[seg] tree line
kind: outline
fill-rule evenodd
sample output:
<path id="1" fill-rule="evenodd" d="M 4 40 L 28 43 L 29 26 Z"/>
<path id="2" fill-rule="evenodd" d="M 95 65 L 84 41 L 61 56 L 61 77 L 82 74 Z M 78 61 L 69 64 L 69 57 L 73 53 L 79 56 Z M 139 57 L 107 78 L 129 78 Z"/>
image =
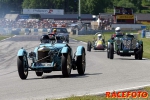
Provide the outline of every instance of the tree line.
<path id="1" fill-rule="evenodd" d="M 17 13 L 21 14 L 22 13 L 22 9 L 26 8 L 31 9 L 64 9 L 65 13 L 76 13 L 78 12 L 78 8 L 79 4 L 78 2 L 79 0 L 6 0 L 0 0 L 0 15 L 3 15 L 7 13 Z M 96 15 L 100 13 L 104 13 L 113 12 L 113 8 L 114 6 L 129 7 L 134 9 L 132 10 L 136 13 L 147 13 L 149 12 L 150 0 L 81 0 L 79 1 L 81 1 L 81 13 L 86 14 L 96 14 Z"/>

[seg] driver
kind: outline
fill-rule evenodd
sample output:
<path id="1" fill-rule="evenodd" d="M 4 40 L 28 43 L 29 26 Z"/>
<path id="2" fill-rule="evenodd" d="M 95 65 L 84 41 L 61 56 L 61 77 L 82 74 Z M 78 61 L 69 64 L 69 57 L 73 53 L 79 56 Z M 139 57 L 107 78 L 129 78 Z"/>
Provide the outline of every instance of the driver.
<path id="1" fill-rule="evenodd" d="M 56 36 L 57 30 L 55 29 L 52 30 L 54 31 L 50 34 L 55 34 Z"/>
<path id="2" fill-rule="evenodd" d="M 115 30 L 115 34 L 118 35 L 122 35 L 121 28 L 120 27 L 116 27 Z"/>
<path id="3" fill-rule="evenodd" d="M 50 34 L 52 34 L 56 35 L 57 34 L 57 30 L 55 29 L 52 30 L 54 31 Z M 54 36 L 53 35 L 49 35 L 50 38 Z"/>
<path id="4" fill-rule="evenodd" d="M 102 40 L 102 35 L 100 34 L 97 35 L 97 40 Z"/>
<path id="5" fill-rule="evenodd" d="M 41 43 L 49 43 L 49 36 L 47 35 L 42 35 L 40 39 Z"/>
<path id="6" fill-rule="evenodd" d="M 102 39 L 102 34 L 98 34 L 97 37 L 97 41 L 94 43 L 97 44 L 98 40 L 100 40 L 104 43 L 102 44 L 105 44 L 105 42 L 103 38 Z"/>
<path id="7" fill-rule="evenodd" d="M 120 27 L 116 27 L 115 30 L 115 35 L 114 33 L 111 37 L 113 40 L 116 36 L 117 35 L 122 35 L 121 28 Z"/>

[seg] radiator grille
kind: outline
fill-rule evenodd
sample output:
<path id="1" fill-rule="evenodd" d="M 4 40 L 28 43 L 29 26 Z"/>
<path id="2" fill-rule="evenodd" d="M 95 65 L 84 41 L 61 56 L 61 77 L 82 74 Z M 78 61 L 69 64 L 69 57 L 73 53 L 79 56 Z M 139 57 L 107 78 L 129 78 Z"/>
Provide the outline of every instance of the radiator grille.
<path id="1" fill-rule="evenodd" d="M 124 48 L 129 49 L 131 48 L 131 40 L 123 40 L 123 42 Z"/>
<path id="2" fill-rule="evenodd" d="M 49 51 L 38 51 L 38 60 L 39 60 L 38 62 L 41 63 L 51 62 L 51 60 L 50 57 L 44 58 L 44 57 L 48 56 L 48 53 Z M 44 59 L 43 59 L 44 58 Z"/>

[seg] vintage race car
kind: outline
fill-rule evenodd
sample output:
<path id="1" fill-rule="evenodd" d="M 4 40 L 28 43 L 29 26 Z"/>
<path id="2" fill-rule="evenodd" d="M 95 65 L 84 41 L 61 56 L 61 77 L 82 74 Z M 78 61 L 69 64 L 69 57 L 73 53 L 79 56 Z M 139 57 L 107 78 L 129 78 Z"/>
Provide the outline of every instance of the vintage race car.
<path id="1" fill-rule="evenodd" d="M 87 51 L 91 51 L 92 47 L 93 49 L 94 50 L 105 50 L 106 49 L 105 42 L 105 38 L 103 34 L 99 32 L 97 32 L 94 36 L 94 41 L 92 42 L 88 41 L 87 46 Z M 95 37 L 99 35 L 103 36 L 102 37 L 101 39 L 97 39 L 96 41 Z"/>
<path id="2" fill-rule="evenodd" d="M 71 70 L 77 70 L 79 75 L 83 75 L 85 71 L 86 65 L 86 55 L 85 48 L 82 46 L 78 46 L 75 53 L 73 55 L 73 51 L 72 49 L 66 42 L 60 43 L 56 42 L 61 38 L 54 36 L 50 38 L 48 38 L 48 35 L 42 35 L 43 39 L 42 37 L 41 42 L 39 46 L 35 47 L 34 51 L 32 51 L 29 53 L 23 48 L 22 48 L 18 51 L 17 58 L 17 63 L 18 73 L 21 79 L 26 79 L 28 75 L 28 71 L 35 71 L 36 75 L 38 76 L 42 76 L 44 72 L 45 73 L 49 73 L 53 71 L 62 71 L 62 75 L 65 77 L 69 77 L 71 73 Z M 27 63 L 29 62 L 29 58 L 30 59 L 32 63 L 31 64 Z M 53 35 L 52 33 L 51 35 Z"/>
<path id="3" fill-rule="evenodd" d="M 69 33 L 65 27 L 53 27 L 51 28 L 49 33 L 52 33 L 55 28 L 57 31 L 57 35 L 62 36 L 64 36 L 67 43 L 69 43 Z"/>
<path id="4" fill-rule="evenodd" d="M 107 47 L 108 48 L 107 51 L 107 58 L 112 59 L 114 58 L 114 54 L 116 54 L 122 56 L 129 56 L 133 55 L 135 56 L 135 60 L 136 59 L 142 60 L 143 54 L 143 41 L 137 39 L 137 36 L 133 34 L 125 34 L 127 35 L 123 34 L 118 34 L 120 35 L 117 35 L 114 37 L 108 40 Z"/>

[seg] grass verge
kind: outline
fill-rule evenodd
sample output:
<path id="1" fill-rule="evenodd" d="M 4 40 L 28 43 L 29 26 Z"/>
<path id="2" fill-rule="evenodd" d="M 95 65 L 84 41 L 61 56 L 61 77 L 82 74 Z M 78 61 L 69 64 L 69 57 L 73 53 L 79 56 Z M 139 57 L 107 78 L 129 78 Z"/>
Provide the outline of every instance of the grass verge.
<path id="1" fill-rule="evenodd" d="M 136 92 L 140 92 L 138 91 L 144 92 L 144 91 L 148 93 L 148 98 L 131 98 L 133 97 L 127 98 L 106 98 L 106 96 L 104 95 L 90 96 L 88 95 L 87 97 L 86 95 L 82 96 L 72 96 L 68 98 L 56 99 L 54 100 L 150 100 L 150 96 L 149 98 L 150 92 L 150 87 L 145 87 L 145 88 L 138 90 L 132 90 L 132 92 L 135 91 Z M 49 100 L 51 99 L 47 99 L 45 100 Z"/>
<path id="2" fill-rule="evenodd" d="M 149 51 L 150 47 L 150 38 L 141 38 L 140 33 L 138 36 L 138 39 L 143 41 L 144 47 L 143 46 L 144 51 L 143 56 L 145 58 L 149 58 L 150 60 L 150 49 Z M 77 35 L 79 36 L 74 35 L 70 35 L 70 38 L 76 39 L 77 40 L 86 42 L 89 41 L 93 41 L 94 39 L 93 40 L 94 35 L 81 35 L 83 36 Z M 106 42 L 109 38 L 110 39 L 111 34 L 114 34 L 111 32 L 107 33 L 104 33 L 105 39 Z"/>
<path id="3" fill-rule="evenodd" d="M 11 35 L 0 35 L 0 40 L 1 40 L 11 37 Z"/>

